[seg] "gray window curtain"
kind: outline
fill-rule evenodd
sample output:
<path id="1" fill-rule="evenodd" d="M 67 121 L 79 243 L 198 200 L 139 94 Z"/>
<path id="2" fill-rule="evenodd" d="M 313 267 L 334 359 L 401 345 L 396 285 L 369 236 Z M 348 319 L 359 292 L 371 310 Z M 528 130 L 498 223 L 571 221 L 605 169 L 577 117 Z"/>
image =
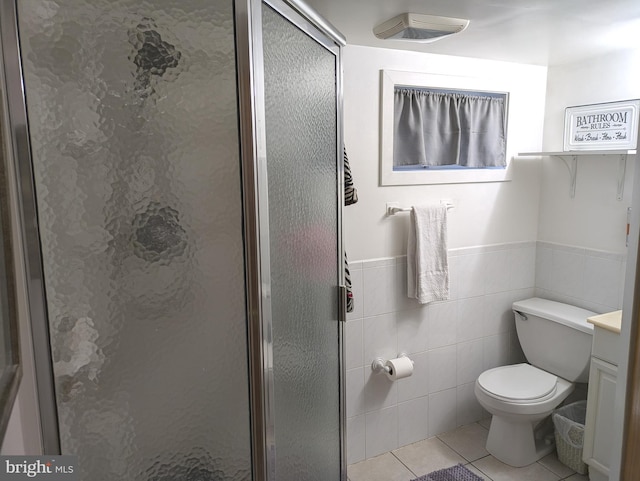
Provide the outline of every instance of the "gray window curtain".
<path id="1" fill-rule="evenodd" d="M 477 168 L 506 166 L 505 142 L 505 123 L 506 113 L 504 97 L 486 96 L 436 92 L 422 89 L 396 88 L 394 94 L 394 167 L 407 166 L 445 166 L 454 165 Z"/>

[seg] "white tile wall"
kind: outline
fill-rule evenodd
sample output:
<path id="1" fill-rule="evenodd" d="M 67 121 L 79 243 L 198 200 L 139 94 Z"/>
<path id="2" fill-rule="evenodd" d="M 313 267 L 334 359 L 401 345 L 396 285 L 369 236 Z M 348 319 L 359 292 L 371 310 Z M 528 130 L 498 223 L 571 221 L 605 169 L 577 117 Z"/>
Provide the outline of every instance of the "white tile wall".
<path id="1" fill-rule="evenodd" d="M 348 370 L 363 366 L 364 354 L 363 319 L 356 319 L 346 323 L 344 335 L 347 346 L 349 346 L 345 353 L 345 369 Z"/>
<path id="2" fill-rule="evenodd" d="M 398 347 L 405 353 L 410 354 L 422 352 L 428 349 L 431 325 L 430 322 L 431 314 L 429 309 L 414 309 L 403 311 L 396 313 L 396 323 L 398 339 Z"/>
<path id="3" fill-rule="evenodd" d="M 389 313 L 365 318 L 363 331 L 364 339 L 364 357 L 366 364 L 370 364 L 373 359 L 380 357 L 384 359 L 396 358 L 398 353 L 397 336 L 397 329 L 396 316 L 394 312 Z"/>
<path id="4" fill-rule="evenodd" d="M 474 396 L 474 382 L 482 370 L 525 360 L 515 332 L 511 303 L 536 295 L 573 304 L 599 312 L 620 309 L 626 259 L 621 255 L 541 242 L 527 242 L 449 250 L 450 300 L 422 306 L 406 296 L 406 257 L 368 260 L 350 263 L 355 303 L 354 313 L 349 313 L 346 328 L 346 359 L 348 464 L 354 463 L 481 419 L 485 414 Z M 384 374 L 373 374 L 370 366 L 373 359 L 395 357 L 403 351 L 414 360 L 414 375 L 396 382 L 390 382 Z"/>
<path id="5" fill-rule="evenodd" d="M 477 253 L 469 255 L 453 256 L 451 264 L 451 277 L 452 281 L 455 285 L 455 298 L 468 298 L 482 295 L 485 293 L 486 269 L 487 263 L 485 259 L 486 254 Z"/>
<path id="6" fill-rule="evenodd" d="M 480 419 L 484 414 L 473 393 L 474 381 L 486 366 L 509 360 L 512 351 L 519 354 L 519 346 L 511 346 L 518 339 L 510 335 L 514 323 L 509 309 L 514 300 L 533 296 L 536 243 L 521 243 L 505 245 L 452 250 L 449 254 L 451 285 L 451 300 L 422 306 L 406 296 L 406 257 L 355 262 L 350 265 L 355 301 L 354 312 L 349 314 L 346 331 L 348 462 L 353 463 Z M 382 374 L 372 373 L 370 365 L 377 356 L 386 359 L 397 356 L 402 352 L 409 354 L 414 362 L 414 373 L 411 377 L 392 383 Z M 517 261 L 524 267 L 517 269 L 512 264 Z M 384 440 L 376 439 L 383 434 Z"/>
<path id="7" fill-rule="evenodd" d="M 457 339 L 457 323 L 451 320 L 456 319 L 457 311 L 457 304 L 454 300 L 450 302 L 442 302 L 433 304 L 427 309 L 422 310 L 429 312 L 428 323 L 427 349 L 434 349 L 455 344 Z"/>
<path id="8" fill-rule="evenodd" d="M 402 446 L 425 439 L 429 437 L 428 422 L 428 396 L 424 396 L 405 402 L 398 403 L 398 418 L 399 422 L 398 445 Z"/>
<path id="9" fill-rule="evenodd" d="M 483 371 L 483 339 L 476 339 L 471 341 L 461 342 L 456 345 L 457 355 L 457 377 L 454 379 L 455 383 L 451 387 L 474 382 Z"/>
<path id="10" fill-rule="evenodd" d="M 347 463 L 352 464 L 358 461 L 366 458 L 365 445 L 365 415 L 359 415 L 347 418 L 346 428 L 348 433 L 347 440 Z"/>
<path id="11" fill-rule="evenodd" d="M 536 248 L 534 244 L 516 249 L 509 249 L 508 252 L 509 285 L 510 289 L 518 289 L 530 287 L 531 278 L 535 278 L 535 271 L 536 265 L 535 260 Z"/>
<path id="12" fill-rule="evenodd" d="M 368 317 L 388 313 L 393 313 L 396 309 L 396 304 L 398 300 L 395 295 L 396 291 L 396 265 L 379 266 L 363 269 L 363 291 L 365 292 L 363 313 L 364 317 Z M 363 263 L 364 268 L 367 263 Z"/>
<path id="13" fill-rule="evenodd" d="M 545 242 L 537 242 L 535 275 L 536 281 L 536 295 L 550 299 L 568 303 L 600 313 L 621 309 L 626 261 L 626 255 L 606 252 Z"/>
<path id="14" fill-rule="evenodd" d="M 457 398 L 457 403 L 456 416 L 457 426 L 461 426 L 470 424 L 483 417 L 483 409 L 478 403 L 474 392 L 475 384 L 475 380 L 471 383 L 458 385 L 456 394 Z"/>
<path id="15" fill-rule="evenodd" d="M 346 412 L 347 418 L 364 414 L 365 410 L 364 399 L 364 377 L 365 367 L 360 367 L 352 370 L 347 370 L 345 379 L 346 389 Z"/>
<path id="16" fill-rule="evenodd" d="M 451 388 L 456 386 L 457 368 L 457 350 L 455 345 L 430 350 L 428 353 L 429 385 L 429 393 L 432 393 Z"/>
<path id="17" fill-rule="evenodd" d="M 483 354 L 482 359 L 482 371 L 504 365 L 518 361 L 518 359 L 511 359 L 511 337 L 510 332 L 502 332 L 497 334 L 488 336 L 482 339 Z"/>
<path id="18" fill-rule="evenodd" d="M 457 424 L 457 389 L 453 388 L 434 393 L 429 395 L 429 408 L 428 417 L 429 437 L 435 436 L 436 434 L 453 430 Z"/>
<path id="19" fill-rule="evenodd" d="M 398 444 L 398 408 L 396 404 L 394 406 L 365 414 L 365 449 L 367 458 L 373 457 L 395 449 Z"/>
<path id="20" fill-rule="evenodd" d="M 457 314 L 455 320 L 456 324 L 457 338 L 457 343 L 482 338 L 485 330 L 485 296 L 480 296 L 466 299 L 461 299 L 457 301 Z"/>

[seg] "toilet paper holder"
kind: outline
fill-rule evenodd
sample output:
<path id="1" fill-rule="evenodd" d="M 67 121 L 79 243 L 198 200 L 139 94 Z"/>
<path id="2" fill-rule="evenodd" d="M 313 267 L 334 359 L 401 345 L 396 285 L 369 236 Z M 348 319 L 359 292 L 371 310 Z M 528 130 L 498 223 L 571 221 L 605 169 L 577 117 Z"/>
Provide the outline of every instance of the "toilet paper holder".
<path id="1" fill-rule="evenodd" d="M 372 371 L 376 373 L 382 373 L 380 372 L 390 373 L 390 367 L 386 365 L 387 360 L 380 357 L 373 359 L 371 366 Z M 403 358 L 408 358 L 407 354 L 403 352 L 398 355 L 398 358 L 405 357 Z M 409 359 L 411 362 L 413 365 L 413 360 Z"/>

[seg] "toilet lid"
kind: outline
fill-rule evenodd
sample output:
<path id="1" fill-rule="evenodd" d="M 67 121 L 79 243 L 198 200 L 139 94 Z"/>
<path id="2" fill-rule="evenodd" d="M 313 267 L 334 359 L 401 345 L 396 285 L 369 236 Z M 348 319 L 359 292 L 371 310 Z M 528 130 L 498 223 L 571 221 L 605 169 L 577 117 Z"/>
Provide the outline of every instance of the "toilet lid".
<path id="1" fill-rule="evenodd" d="M 549 373 L 528 364 L 518 364 L 516 365 L 504 366 L 488 370 L 482 373 L 478 379 L 478 383 L 485 391 L 503 399 L 523 402 L 543 398 L 553 393 L 556 389 L 557 377 Z"/>

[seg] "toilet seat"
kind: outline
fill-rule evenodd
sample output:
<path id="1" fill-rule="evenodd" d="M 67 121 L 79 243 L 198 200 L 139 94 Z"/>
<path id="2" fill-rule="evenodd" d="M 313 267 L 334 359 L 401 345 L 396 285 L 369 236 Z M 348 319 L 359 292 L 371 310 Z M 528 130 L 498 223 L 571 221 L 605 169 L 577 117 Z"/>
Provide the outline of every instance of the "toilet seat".
<path id="1" fill-rule="evenodd" d="M 478 377 L 477 384 L 489 397 L 509 403 L 517 404 L 522 403 L 530 404 L 531 403 L 542 402 L 553 397 L 556 393 L 558 378 L 554 375 L 525 363 L 521 364 L 497 367 L 484 372 Z"/>

